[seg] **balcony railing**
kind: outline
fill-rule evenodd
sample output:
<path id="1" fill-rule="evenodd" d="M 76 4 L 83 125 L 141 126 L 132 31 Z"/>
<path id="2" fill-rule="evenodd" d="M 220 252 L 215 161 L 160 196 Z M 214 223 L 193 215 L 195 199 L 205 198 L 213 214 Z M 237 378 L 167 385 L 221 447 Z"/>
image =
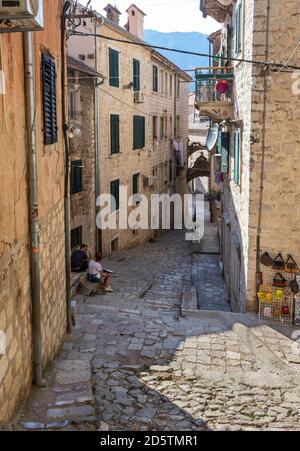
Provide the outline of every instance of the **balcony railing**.
<path id="1" fill-rule="evenodd" d="M 217 121 L 228 119 L 232 112 L 233 96 L 233 86 L 234 76 L 231 68 L 225 67 L 213 67 L 209 68 L 205 68 L 197 69 L 195 74 L 196 82 L 196 106 L 199 110 L 201 115 L 206 116 L 206 115 Z"/>

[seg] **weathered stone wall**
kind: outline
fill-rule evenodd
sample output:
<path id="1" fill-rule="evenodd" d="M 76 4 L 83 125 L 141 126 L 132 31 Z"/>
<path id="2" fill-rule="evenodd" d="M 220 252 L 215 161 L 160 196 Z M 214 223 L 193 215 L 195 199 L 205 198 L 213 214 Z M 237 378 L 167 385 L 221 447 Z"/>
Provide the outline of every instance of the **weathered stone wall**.
<path id="1" fill-rule="evenodd" d="M 300 131 L 299 125 L 300 111 L 300 92 L 296 90 L 299 85 L 291 73 L 286 73 L 282 71 L 278 73 L 271 73 L 268 79 L 267 114 L 265 126 L 266 134 L 266 142 L 262 215 L 261 249 L 273 252 L 293 253 L 300 265 L 299 210 L 300 189 L 299 172 Z M 259 70 L 255 68 L 254 72 L 252 102 L 252 132 L 255 142 L 251 147 L 250 174 L 251 181 L 250 188 L 249 257 L 248 282 L 248 306 L 256 306 L 255 261 L 256 240 L 258 221 L 262 146 L 263 126 L 263 80 L 259 75 Z M 284 2 L 270 1 L 269 61 L 284 62 L 289 58 L 299 41 L 300 11 L 300 4 L 298 0 L 291 0 Z M 267 0 L 255 1 L 254 16 L 253 59 L 263 60 L 265 56 Z M 289 65 L 299 65 L 299 50 L 289 60 Z"/>
<path id="2" fill-rule="evenodd" d="M 223 203 L 224 213 L 222 234 L 223 240 L 223 254 L 226 284 L 233 309 L 239 311 L 244 311 L 246 307 L 247 285 L 248 257 L 248 228 L 249 206 L 249 187 L 250 177 L 249 170 L 250 148 L 251 112 L 252 64 L 238 62 L 233 63 L 234 69 L 234 105 L 233 118 L 241 123 L 240 180 L 238 186 L 233 179 L 233 127 L 227 127 L 231 135 L 229 170 L 229 174 L 225 177 Z M 242 51 L 239 57 L 252 60 L 253 26 L 253 0 L 247 0 L 243 5 L 243 27 L 244 35 L 242 43 Z M 234 285 L 237 275 L 239 280 L 234 287 Z M 233 262 L 235 258 L 240 261 Z"/>
<path id="3" fill-rule="evenodd" d="M 76 92 L 76 120 L 80 126 L 82 133 L 80 137 L 70 139 L 70 144 L 71 160 L 82 160 L 83 170 L 83 190 L 79 193 L 71 194 L 71 229 L 82 226 L 83 230 L 83 243 L 87 244 L 89 248 L 89 252 L 93 255 L 95 251 L 96 218 L 95 217 L 96 206 L 95 189 L 95 125 L 94 121 L 95 117 L 95 81 L 93 77 L 89 78 L 86 74 L 68 70 L 71 77 L 77 76 L 77 78 L 72 78 L 71 83 L 75 83 L 79 88 Z"/>

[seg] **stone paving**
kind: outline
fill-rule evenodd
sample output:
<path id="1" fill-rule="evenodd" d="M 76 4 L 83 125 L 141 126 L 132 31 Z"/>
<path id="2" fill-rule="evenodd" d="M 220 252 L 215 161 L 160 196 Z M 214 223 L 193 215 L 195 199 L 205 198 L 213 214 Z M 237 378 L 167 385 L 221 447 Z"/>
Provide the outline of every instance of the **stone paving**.
<path id="1" fill-rule="evenodd" d="M 115 270 L 113 281 L 114 293 L 100 296 L 78 296 L 77 325 L 72 335 L 66 341 L 60 354 L 47 373 L 47 387 L 34 390 L 32 397 L 7 428 L 14 429 L 44 429 L 122 431 L 265 430 L 300 430 L 300 385 L 299 366 L 300 346 L 267 326 L 259 325 L 255 316 L 218 311 L 200 311 L 184 318 L 179 315 L 184 287 L 192 282 L 192 244 L 184 241 L 183 232 L 175 231 L 162 236 L 159 240 L 125 252 L 119 252 L 104 262 L 104 267 Z"/>

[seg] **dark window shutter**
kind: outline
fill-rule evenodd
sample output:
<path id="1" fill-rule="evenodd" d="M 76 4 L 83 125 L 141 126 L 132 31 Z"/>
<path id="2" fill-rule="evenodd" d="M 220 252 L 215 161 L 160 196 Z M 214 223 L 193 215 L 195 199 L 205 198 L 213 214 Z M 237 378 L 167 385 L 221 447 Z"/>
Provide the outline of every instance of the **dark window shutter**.
<path id="1" fill-rule="evenodd" d="M 235 16 L 235 54 L 238 55 L 240 54 L 242 47 L 242 4 L 241 2 L 236 5 Z"/>
<path id="2" fill-rule="evenodd" d="M 115 198 L 116 204 L 116 208 L 114 208 L 113 204 L 111 207 L 111 211 L 114 212 L 114 211 L 119 210 L 119 196 L 120 186 L 120 182 L 119 180 L 115 180 L 110 183 L 111 195 Z"/>
<path id="3" fill-rule="evenodd" d="M 71 161 L 71 193 L 73 194 L 81 192 L 83 189 L 83 175 L 82 160 Z"/>
<path id="4" fill-rule="evenodd" d="M 135 59 L 133 59 L 133 87 L 134 91 L 140 91 L 140 61 Z"/>
<path id="5" fill-rule="evenodd" d="M 134 195 L 139 193 L 139 174 L 135 174 L 133 175 L 132 184 L 132 194 Z"/>
<path id="6" fill-rule="evenodd" d="M 153 90 L 154 92 L 158 92 L 158 67 L 153 65 Z"/>
<path id="7" fill-rule="evenodd" d="M 133 148 L 134 150 L 139 149 L 141 149 L 145 147 L 145 118 L 141 116 L 133 116 Z"/>
<path id="8" fill-rule="evenodd" d="M 219 153 L 221 153 L 221 172 L 227 174 L 228 174 L 229 168 L 229 143 L 230 141 L 228 132 L 220 132 L 219 135 L 218 143 L 219 147 Z"/>
<path id="9" fill-rule="evenodd" d="M 56 95 L 56 67 L 55 62 L 52 58 L 47 55 L 43 54 L 42 57 L 42 80 L 43 102 L 43 112 L 44 134 L 44 144 L 47 145 L 53 144 L 57 142 L 57 118 Z"/>
<path id="10" fill-rule="evenodd" d="M 227 55 L 227 61 L 230 66 L 232 63 L 230 59 L 231 59 L 231 52 L 232 34 L 232 29 L 230 25 L 227 25 L 227 47 L 226 51 Z"/>
<path id="11" fill-rule="evenodd" d="M 240 169 L 240 132 L 239 130 L 235 130 L 234 133 L 234 180 L 235 184 L 239 185 L 239 181 L 240 173 L 239 175 Z"/>
<path id="12" fill-rule="evenodd" d="M 110 86 L 117 87 L 119 87 L 119 52 L 113 49 L 109 48 L 109 82 Z"/>
<path id="13" fill-rule="evenodd" d="M 76 228 L 71 230 L 71 248 L 72 250 L 82 245 L 82 226 L 80 226 Z"/>
<path id="14" fill-rule="evenodd" d="M 119 115 L 111 115 L 110 118 L 110 125 L 111 145 L 111 153 L 114 154 L 119 153 L 120 149 L 120 127 L 119 123 L 120 123 Z"/>

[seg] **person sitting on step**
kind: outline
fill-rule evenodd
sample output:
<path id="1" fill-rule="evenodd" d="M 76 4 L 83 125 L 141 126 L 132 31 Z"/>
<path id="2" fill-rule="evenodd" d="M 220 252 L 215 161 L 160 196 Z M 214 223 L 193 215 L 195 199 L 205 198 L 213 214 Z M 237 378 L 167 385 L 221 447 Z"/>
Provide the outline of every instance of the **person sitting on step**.
<path id="1" fill-rule="evenodd" d="M 85 272 L 88 268 L 88 257 L 87 253 L 88 249 L 88 245 L 82 244 L 79 249 L 73 251 L 71 255 L 71 271 L 73 272 L 80 273 Z"/>
<path id="2" fill-rule="evenodd" d="M 103 269 L 101 263 L 100 265 L 101 258 L 101 254 L 96 252 L 95 259 L 96 260 L 92 260 L 89 262 L 88 269 L 89 278 L 90 282 L 102 284 L 101 283 L 103 279 L 103 285 L 105 292 L 113 292 L 113 290 L 110 285 L 110 274 L 104 270 Z"/>

